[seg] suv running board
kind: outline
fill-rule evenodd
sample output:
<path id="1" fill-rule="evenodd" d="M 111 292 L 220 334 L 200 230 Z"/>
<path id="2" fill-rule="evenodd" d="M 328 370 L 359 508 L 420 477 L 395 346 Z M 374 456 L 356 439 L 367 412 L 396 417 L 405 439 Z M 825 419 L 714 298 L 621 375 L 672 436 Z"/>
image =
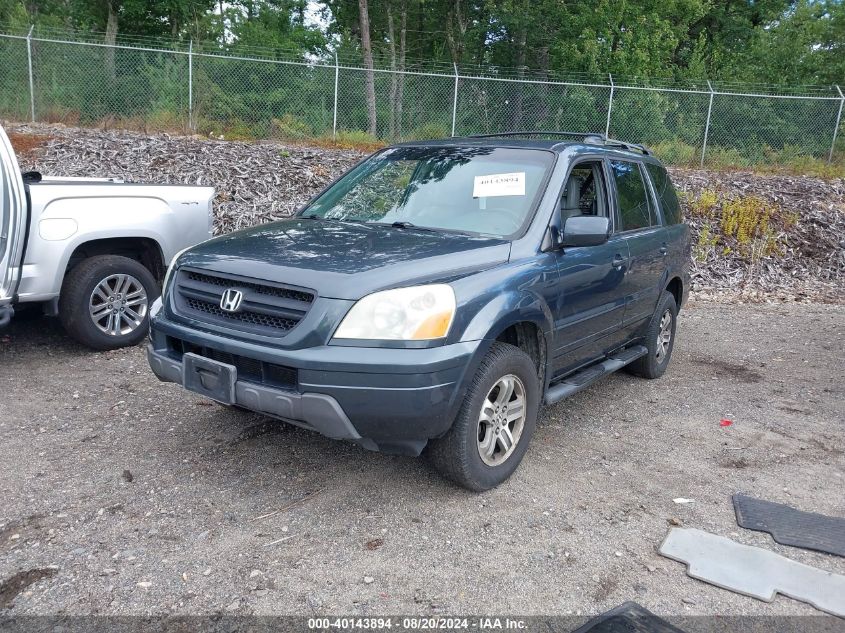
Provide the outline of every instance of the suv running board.
<path id="1" fill-rule="evenodd" d="M 616 371 L 648 353 L 647 348 L 643 345 L 637 345 L 616 353 L 612 357 L 588 367 L 566 377 L 560 381 L 550 385 L 545 394 L 544 404 L 552 404 L 572 395 L 586 388 L 603 377 Z"/>

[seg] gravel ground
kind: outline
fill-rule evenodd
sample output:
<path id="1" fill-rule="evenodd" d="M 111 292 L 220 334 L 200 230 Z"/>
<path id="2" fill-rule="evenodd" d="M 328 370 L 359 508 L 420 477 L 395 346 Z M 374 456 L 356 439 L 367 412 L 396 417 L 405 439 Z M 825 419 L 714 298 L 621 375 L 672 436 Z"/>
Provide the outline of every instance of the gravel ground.
<path id="1" fill-rule="evenodd" d="M 843 436 L 845 315 L 839 305 L 727 305 L 698 301 L 682 314 L 673 364 L 664 379 L 648 382 L 621 373 L 544 412 L 530 452 L 514 477 L 500 488 L 477 496 L 452 487 L 430 471 L 424 460 L 378 455 L 255 415 L 231 411 L 154 379 L 141 347 L 95 354 L 67 340 L 52 319 L 18 320 L 0 336 L 0 499 L 0 612 L 12 614 L 313 614 L 456 613 L 583 614 L 599 612 L 633 599 L 659 614 L 817 614 L 811 607 L 783 596 L 768 604 L 690 579 L 682 566 L 655 553 L 672 522 L 708 530 L 842 575 L 845 559 L 778 545 L 767 535 L 737 528 L 730 497 L 736 490 L 825 514 L 845 516 L 845 440 Z M 676 496 L 695 499 L 690 505 L 674 505 Z"/>

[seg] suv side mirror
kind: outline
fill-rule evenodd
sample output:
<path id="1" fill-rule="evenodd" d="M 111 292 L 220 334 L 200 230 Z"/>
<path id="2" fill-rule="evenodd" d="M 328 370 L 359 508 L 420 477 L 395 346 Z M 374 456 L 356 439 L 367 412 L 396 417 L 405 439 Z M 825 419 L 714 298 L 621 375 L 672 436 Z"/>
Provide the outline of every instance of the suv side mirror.
<path id="1" fill-rule="evenodd" d="M 608 241 L 609 233 L 609 220 L 607 217 L 579 215 L 567 218 L 564 225 L 562 238 L 560 241 L 561 246 L 569 246 L 573 247 L 582 246 L 594 246 L 603 244 Z"/>

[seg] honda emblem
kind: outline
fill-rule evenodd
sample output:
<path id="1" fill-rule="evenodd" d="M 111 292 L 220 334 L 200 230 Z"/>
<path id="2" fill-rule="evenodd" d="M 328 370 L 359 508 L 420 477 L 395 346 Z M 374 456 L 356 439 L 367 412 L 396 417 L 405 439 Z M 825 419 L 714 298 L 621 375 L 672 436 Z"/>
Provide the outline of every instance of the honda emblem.
<path id="1" fill-rule="evenodd" d="M 243 300 L 243 292 L 234 288 L 229 288 L 222 293 L 219 305 L 222 310 L 229 313 L 234 313 L 239 311 Z"/>

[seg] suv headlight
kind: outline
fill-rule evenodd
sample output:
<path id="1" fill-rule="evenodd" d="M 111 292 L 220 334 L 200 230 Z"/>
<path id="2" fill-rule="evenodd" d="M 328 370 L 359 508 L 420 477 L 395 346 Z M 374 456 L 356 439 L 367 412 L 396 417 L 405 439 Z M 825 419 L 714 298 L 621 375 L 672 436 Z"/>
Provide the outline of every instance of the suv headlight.
<path id="1" fill-rule="evenodd" d="M 432 284 L 377 292 L 360 299 L 346 315 L 334 335 L 335 339 L 406 340 L 432 340 L 446 337 L 453 319 L 456 307 L 455 295 L 451 286 L 444 284 Z"/>

